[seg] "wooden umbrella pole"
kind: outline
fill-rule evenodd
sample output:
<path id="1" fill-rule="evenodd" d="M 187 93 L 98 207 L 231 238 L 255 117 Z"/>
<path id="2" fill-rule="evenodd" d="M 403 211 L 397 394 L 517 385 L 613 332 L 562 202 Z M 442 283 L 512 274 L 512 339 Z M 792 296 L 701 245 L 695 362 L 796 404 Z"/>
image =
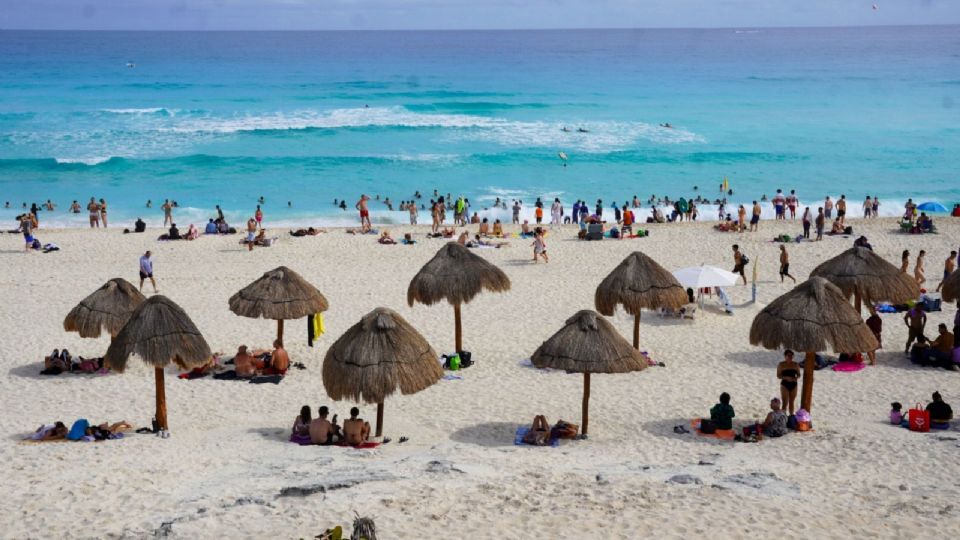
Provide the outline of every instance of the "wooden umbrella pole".
<path id="1" fill-rule="evenodd" d="M 164 371 L 162 367 L 155 367 L 156 404 L 156 417 L 158 424 L 161 429 L 168 430 L 165 394 L 164 375 Z"/>
<path id="2" fill-rule="evenodd" d="M 588 431 L 588 415 L 590 391 L 590 372 L 584 372 L 584 386 L 582 408 L 581 433 L 583 435 L 587 435 Z"/>
<path id="3" fill-rule="evenodd" d="M 376 430 L 375 435 L 377 437 L 381 437 L 382 435 L 383 416 L 384 412 L 384 406 L 383 402 L 377 404 Z"/>
<path id="4" fill-rule="evenodd" d="M 641 315 L 639 309 L 635 316 L 633 332 L 633 344 L 634 348 L 638 350 L 640 349 L 639 345 L 640 325 Z"/>
<path id="5" fill-rule="evenodd" d="M 284 324 L 284 320 L 282 319 L 278 319 L 277 324 L 278 322 L 277 339 L 282 342 L 283 336 Z"/>
<path id="6" fill-rule="evenodd" d="M 801 407 L 807 411 L 810 412 L 812 405 L 812 392 L 814 379 L 815 357 L 815 352 L 807 352 L 805 357 L 804 372 L 802 382 L 801 403 Z"/>
<path id="7" fill-rule="evenodd" d="M 461 307 L 459 303 L 454 304 L 455 328 L 455 352 L 458 353 L 462 350 L 462 337 L 461 314 Z"/>

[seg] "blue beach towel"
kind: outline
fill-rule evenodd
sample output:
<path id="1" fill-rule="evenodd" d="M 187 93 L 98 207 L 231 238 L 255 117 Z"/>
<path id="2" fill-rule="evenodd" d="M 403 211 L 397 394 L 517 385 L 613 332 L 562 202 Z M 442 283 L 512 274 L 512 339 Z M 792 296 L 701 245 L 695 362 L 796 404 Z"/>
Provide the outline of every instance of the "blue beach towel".
<path id="1" fill-rule="evenodd" d="M 73 424 L 67 436 L 67 439 L 73 441 L 77 441 L 86 435 L 86 431 L 89 426 L 89 423 L 87 419 L 77 419 Z"/>
<path id="2" fill-rule="evenodd" d="M 516 431 L 514 444 L 518 446 L 532 446 L 534 445 L 529 445 L 523 442 L 524 436 L 530 431 L 530 427 L 520 426 Z M 559 439 L 555 438 L 552 438 L 549 446 L 555 448 L 559 447 Z"/>

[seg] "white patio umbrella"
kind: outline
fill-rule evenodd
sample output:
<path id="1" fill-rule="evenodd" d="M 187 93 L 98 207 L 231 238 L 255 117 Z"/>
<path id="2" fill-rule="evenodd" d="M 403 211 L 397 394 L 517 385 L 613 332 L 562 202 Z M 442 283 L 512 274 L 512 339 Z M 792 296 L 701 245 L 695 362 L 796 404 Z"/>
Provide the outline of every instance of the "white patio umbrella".
<path id="1" fill-rule="evenodd" d="M 711 287 L 731 286 L 736 284 L 739 276 L 729 271 L 712 266 L 704 265 L 691 267 L 679 269 L 672 273 L 682 286 L 697 289 Z"/>

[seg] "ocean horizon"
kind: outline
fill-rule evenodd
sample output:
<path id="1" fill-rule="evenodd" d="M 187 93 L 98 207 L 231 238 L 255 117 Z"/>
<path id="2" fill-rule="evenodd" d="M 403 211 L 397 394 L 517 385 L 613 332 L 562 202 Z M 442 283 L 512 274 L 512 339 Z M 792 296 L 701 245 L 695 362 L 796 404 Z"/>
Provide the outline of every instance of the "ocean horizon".
<path id="1" fill-rule="evenodd" d="M 233 224 L 247 219 L 262 195 L 267 225 L 347 225 L 357 222 L 352 206 L 361 193 L 391 199 L 397 212 L 374 204 L 374 219 L 388 224 L 408 221 L 398 204 L 419 191 L 427 202 L 434 191 L 468 198 L 481 214 L 497 200 L 561 199 L 568 209 L 576 199 L 624 204 L 634 197 L 717 198 L 724 177 L 734 191 L 730 203 L 742 203 L 795 188 L 803 204 L 845 194 L 855 209 L 866 195 L 880 197 L 882 215 L 898 215 L 906 198 L 950 205 L 960 201 L 958 138 L 960 134 L 960 33 L 957 26 L 903 27 L 439 31 L 145 32 L 95 31 L 0 31 L 0 184 L 12 208 L 0 210 L 0 219 L 13 219 L 23 205 L 53 200 L 59 209 L 39 215 L 45 226 L 86 226 L 86 215 L 66 212 L 72 200 L 107 199 L 112 226 L 123 226 L 142 216 L 152 227 L 162 223 L 162 200 L 178 200 L 178 224 L 203 223 L 220 204 Z M 348 212 L 333 207 L 333 199 L 347 199 Z M 713 220 L 717 214 L 707 206 L 700 217 Z"/>

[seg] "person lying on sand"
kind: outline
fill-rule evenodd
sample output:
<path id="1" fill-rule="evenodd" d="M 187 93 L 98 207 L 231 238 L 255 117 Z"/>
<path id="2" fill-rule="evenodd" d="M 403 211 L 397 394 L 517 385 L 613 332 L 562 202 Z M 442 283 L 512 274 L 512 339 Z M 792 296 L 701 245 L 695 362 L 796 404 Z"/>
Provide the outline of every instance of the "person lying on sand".
<path id="1" fill-rule="evenodd" d="M 464 232 L 460 234 L 457 240 L 457 243 L 466 247 L 469 239 L 469 232 L 465 230 Z"/>
<path id="2" fill-rule="evenodd" d="M 344 422 L 343 429 L 343 436 L 347 444 L 356 446 L 368 440 L 370 431 L 370 424 L 359 417 L 359 410 L 356 406 L 350 409 L 350 418 Z"/>
<path id="3" fill-rule="evenodd" d="M 334 415 L 332 421 L 328 421 L 327 418 L 329 411 L 325 405 L 318 408 L 318 417 L 310 422 L 308 429 L 310 439 L 313 444 L 327 445 L 332 444 L 343 438 L 340 427 L 337 424 L 337 415 Z M 346 421 L 344 428 L 346 428 Z"/>
<path id="4" fill-rule="evenodd" d="M 398 242 L 391 236 L 388 230 L 384 230 L 381 234 L 378 240 L 378 243 L 384 245 L 394 245 Z"/>
<path id="5" fill-rule="evenodd" d="M 69 430 L 62 421 L 57 421 L 53 424 L 41 425 L 36 431 L 26 438 L 26 440 L 43 441 L 60 440 L 65 439 L 69 431 Z"/>
<path id="6" fill-rule="evenodd" d="M 318 229 L 310 227 L 306 229 L 298 229 L 295 231 L 290 231 L 289 234 L 295 237 L 310 236 L 314 236 L 328 232 L 324 229 Z"/>
<path id="7" fill-rule="evenodd" d="M 490 247 L 499 248 L 505 246 L 509 246 L 511 243 L 503 241 L 501 242 L 495 242 L 482 239 L 480 235 L 478 234 L 474 236 L 474 239 L 466 243 L 466 247 Z"/>

